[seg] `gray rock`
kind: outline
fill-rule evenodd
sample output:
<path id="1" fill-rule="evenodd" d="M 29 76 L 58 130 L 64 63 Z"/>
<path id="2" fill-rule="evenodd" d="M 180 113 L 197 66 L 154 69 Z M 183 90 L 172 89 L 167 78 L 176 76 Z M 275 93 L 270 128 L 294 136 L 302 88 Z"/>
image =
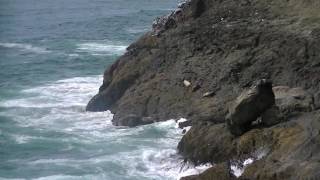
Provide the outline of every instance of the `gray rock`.
<path id="1" fill-rule="evenodd" d="M 116 125 L 122 126 L 126 126 L 133 127 L 141 124 L 142 122 L 142 117 L 138 116 L 134 114 L 130 114 L 128 115 L 123 117 L 119 119 L 116 123 L 117 123 Z"/>
<path id="2" fill-rule="evenodd" d="M 149 124 L 155 122 L 156 122 L 154 118 L 150 117 L 142 117 L 142 124 Z"/>
<path id="3" fill-rule="evenodd" d="M 275 86 L 277 87 L 273 87 L 274 95 L 275 93 L 276 104 L 279 108 L 281 112 L 284 116 L 288 116 L 289 114 L 293 115 L 295 112 L 309 112 L 315 109 L 314 99 L 312 94 L 309 93 L 302 88 L 301 87 L 291 88 L 287 86 Z"/>
<path id="4" fill-rule="evenodd" d="M 297 88 L 291 88 L 287 86 L 277 86 L 272 88 L 275 95 L 275 105 L 270 108 L 264 112 L 261 116 L 261 124 L 264 126 L 271 126 L 279 123 L 288 119 L 290 117 L 288 116 L 293 116 L 300 112 L 309 112 L 315 109 L 314 99 L 312 95 L 303 89 L 299 87 Z"/>
<path id="5" fill-rule="evenodd" d="M 261 114 L 269 108 L 275 103 L 275 99 L 274 94 L 272 90 L 272 82 L 264 79 L 263 79 L 256 82 L 255 85 L 248 90 L 242 93 L 229 108 L 229 112 L 226 118 L 229 130 L 233 134 L 238 136 L 250 129 L 252 122 L 256 120 Z"/>

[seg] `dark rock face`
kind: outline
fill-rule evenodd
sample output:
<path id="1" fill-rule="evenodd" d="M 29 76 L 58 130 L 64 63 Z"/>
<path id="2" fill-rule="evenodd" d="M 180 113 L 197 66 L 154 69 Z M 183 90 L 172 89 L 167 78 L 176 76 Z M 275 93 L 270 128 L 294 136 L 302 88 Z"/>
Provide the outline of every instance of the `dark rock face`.
<path id="1" fill-rule="evenodd" d="M 256 0 L 252 1 L 242 0 L 237 1 L 193 0 L 179 8 L 179 13 L 174 13 L 170 16 L 174 21 L 174 26 L 162 27 L 161 33 L 157 35 L 153 32 L 147 33 L 136 42 L 129 46 L 126 53 L 104 72 L 104 80 L 98 95 L 91 100 L 87 107 L 88 111 L 100 111 L 108 109 L 115 113 L 114 123 L 124 115 L 133 114 L 144 117 L 151 117 L 156 121 L 182 117 L 194 120 L 201 120 L 219 123 L 223 122 L 228 111 L 226 104 L 231 102 L 246 88 L 250 86 L 253 81 L 264 78 L 271 79 L 275 85 L 284 85 L 292 87 L 300 87 L 315 95 L 314 100 L 317 107 L 320 101 L 320 61 L 320 34 L 318 6 L 318 1 L 292 0 L 290 2 L 277 0 Z M 185 79 L 198 86 L 195 91 L 183 84 Z M 202 98 L 206 92 L 210 92 L 211 96 Z"/>
<path id="2" fill-rule="evenodd" d="M 252 122 L 256 120 L 261 114 L 271 107 L 275 102 L 275 97 L 272 88 L 272 83 L 264 79 L 258 81 L 254 86 L 247 91 L 243 92 L 240 96 L 238 96 L 234 103 L 230 106 L 228 114 L 226 118 L 229 130 L 232 134 L 236 135 L 240 135 L 250 129 Z"/>

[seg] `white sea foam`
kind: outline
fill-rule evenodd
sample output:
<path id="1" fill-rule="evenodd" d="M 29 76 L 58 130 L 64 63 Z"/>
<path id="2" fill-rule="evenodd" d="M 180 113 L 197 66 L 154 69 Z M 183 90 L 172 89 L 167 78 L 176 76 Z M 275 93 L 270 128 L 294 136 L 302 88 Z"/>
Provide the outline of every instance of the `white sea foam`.
<path id="1" fill-rule="evenodd" d="M 67 55 L 70 57 L 79 57 L 80 55 L 76 53 L 72 53 Z"/>
<path id="2" fill-rule="evenodd" d="M 66 175 L 60 174 L 62 175 L 57 175 L 47 176 L 33 179 L 36 180 L 84 180 L 89 179 L 96 180 L 100 178 L 104 178 L 106 176 L 97 177 L 97 175 L 93 175 L 77 176 Z"/>
<path id="3" fill-rule="evenodd" d="M 246 167 L 254 162 L 254 161 L 259 160 L 265 156 L 268 152 L 268 148 L 262 148 L 260 149 L 259 149 L 255 152 L 252 155 L 252 157 L 245 159 L 241 164 L 237 163 L 231 164 L 230 168 L 232 172 L 236 177 L 240 177 L 243 173 Z"/>
<path id="4" fill-rule="evenodd" d="M 141 27 L 135 27 L 129 28 L 126 30 L 130 33 L 134 34 L 146 32 L 152 29 L 149 28 L 151 27 L 143 26 Z"/>
<path id="5" fill-rule="evenodd" d="M 179 128 L 179 123 L 185 122 L 188 120 L 184 118 L 180 118 L 179 121 L 178 119 L 175 125 L 175 128 Z M 188 132 L 191 128 L 191 126 L 187 126 L 183 128 L 183 130 L 185 133 Z"/>
<path id="6" fill-rule="evenodd" d="M 232 172 L 236 177 L 240 177 L 243 173 L 246 167 L 254 162 L 254 159 L 253 158 L 249 158 L 247 159 L 243 162 L 242 163 L 241 165 L 236 164 L 232 164 L 230 167 L 230 168 Z"/>
<path id="7" fill-rule="evenodd" d="M 23 50 L 21 51 L 25 51 L 29 52 L 42 54 L 45 53 L 49 53 L 50 51 L 45 48 L 40 47 L 36 47 L 30 44 L 14 43 L 0 43 L 0 46 L 7 48 L 15 48 Z"/>
<path id="8" fill-rule="evenodd" d="M 23 135 L 13 135 L 14 138 L 18 144 L 22 144 L 26 143 L 33 138 L 31 136 Z"/>
<path id="9" fill-rule="evenodd" d="M 128 161 L 130 162 L 129 173 L 132 176 L 138 176 L 145 177 L 149 179 L 176 179 L 178 180 L 182 177 L 190 175 L 198 174 L 202 172 L 211 166 L 211 164 L 206 164 L 198 166 L 194 166 L 191 164 L 183 162 L 183 158 L 177 153 L 176 146 L 182 136 L 182 130 L 176 126 L 178 122 L 186 121 L 186 119 L 182 118 L 177 121 L 175 120 L 171 120 L 160 122 L 145 126 L 141 126 L 146 132 L 149 128 L 153 128 L 167 132 L 167 135 L 161 138 L 156 140 L 152 140 L 153 142 L 156 141 L 158 145 L 154 148 L 148 147 L 141 148 L 134 152 L 130 152 L 130 154 L 125 153 L 119 156 L 128 158 L 125 160 L 120 159 L 119 163 L 127 162 Z"/>
<path id="10" fill-rule="evenodd" d="M 101 56 L 102 55 L 119 55 L 123 54 L 126 50 L 127 46 L 123 45 L 117 45 L 109 43 L 107 43 L 88 42 L 79 44 L 77 50 L 81 52 L 87 52 L 92 54 L 93 55 Z"/>
<path id="11" fill-rule="evenodd" d="M 59 108 L 64 107 L 81 106 L 85 105 L 88 101 L 97 91 L 99 86 L 102 81 L 102 76 L 95 76 L 91 77 L 79 77 L 63 80 L 61 80 L 47 84 L 47 85 L 29 89 L 21 91 L 25 98 L 16 99 L 0 102 L 0 106 L 7 107 L 15 107 L 38 108 L 51 107 L 51 108 L 55 107 Z"/>
<path id="12" fill-rule="evenodd" d="M 178 122 L 175 124 L 175 128 L 179 128 L 179 123 L 186 122 L 188 120 L 184 118 L 182 118 L 176 121 Z"/>
<path id="13" fill-rule="evenodd" d="M 178 128 L 176 123 L 186 121 L 186 119 L 172 120 L 131 128 L 112 126 L 112 122 L 113 115 L 110 111 L 100 112 L 85 112 L 84 107 L 89 100 L 97 91 L 99 86 L 102 81 L 102 76 L 92 76 L 90 77 L 79 77 L 56 81 L 45 85 L 21 91 L 21 98 L 4 101 L 0 102 L 0 106 L 6 108 L 6 112 L 0 112 L 0 115 L 9 116 L 21 126 L 30 129 L 35 129 L 50 133 L 54 132 L 64 135 L 58 139 L 54 136 L 44 136 L 25 134 L 11 134 L 17 144 L 25 144 L 37 142 L 58 142 L 63 144 L 54 151 L 63 152 L 64 157 L 47 155 L 47 159 L 36 159 L 26 162 L 25 166 L 36 167 L 42 166 L 51 167 L 68 167 L 76 169 L 83 168 L 89 166 L 95 168 L 96 173 L 79 176 L 71 176 L 60 174 L 43 177 L 39 177 L 39 179 L 107 179 L 112 175 L 114 179 L 118 179 L 124 176 L 112 171 L 109 172 L 102 168 L 114 164 L 126 169 L 126 177 L 139 177 L 147 179 L 176 179 L 188 175 L 201 173 L 211 165 L 204 165 L 195 167 L 189 164 L 185 165 L 181 157 L 177 152 L 176 147 L 182 136 L 182 129 Z M 73 153 L 75 151 L 89 157 L 81 157 L 75 158 Z M 13 162 L 23 162 L 22 158 L 10 161 Z M 109 149 L 116 148 L 111 154 Z"/>

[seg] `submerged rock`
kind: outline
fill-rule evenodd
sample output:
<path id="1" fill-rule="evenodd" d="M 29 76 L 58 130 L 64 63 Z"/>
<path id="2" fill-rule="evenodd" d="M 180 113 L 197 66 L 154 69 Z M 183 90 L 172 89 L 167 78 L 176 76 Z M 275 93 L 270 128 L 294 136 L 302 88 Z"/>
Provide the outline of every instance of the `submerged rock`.
<path id="1" fill-rule="evenodd" d="M 249 130 L 253 121 L 254 121 L 265 111 L 272 106 L 275 102 L 275 98 L 274 94 L 272 90 L 272 82 L 264 79 L 258 81 L 255 85 L 248 90 L 242 93 L 229 108 L 229 112 L 226 118 L 227 123 L 229 129 L 231 133 L 238 136 Z"/>

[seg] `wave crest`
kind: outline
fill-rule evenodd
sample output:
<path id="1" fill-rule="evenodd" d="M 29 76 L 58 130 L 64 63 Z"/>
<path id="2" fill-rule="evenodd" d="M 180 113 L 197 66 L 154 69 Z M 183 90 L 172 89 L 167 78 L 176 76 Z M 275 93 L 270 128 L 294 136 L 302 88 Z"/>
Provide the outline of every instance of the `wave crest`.
<path id="1" fill-rule="evenodd" d="M 49 53 L 50 51 L 45 48 L 40 47 L 36 47 L 30 44 L 14 43 L 0 43 L 0 46 L 7 48 L 15 48 L 20 49 L 24 51 L 35 53 L 41 54 L 45 53 Z"/>
<path id="2" fill-rule="evenodd" d="M 77 50 L 81 52 L 85 52 L 89 53 L 93 55 L 122 55 L 126 50 L 127 46 L 121 45 L 116 45 L 101 43 L 91 42 L 93 43 L 83 43 L 76 45 L 78 46 Z"/>

